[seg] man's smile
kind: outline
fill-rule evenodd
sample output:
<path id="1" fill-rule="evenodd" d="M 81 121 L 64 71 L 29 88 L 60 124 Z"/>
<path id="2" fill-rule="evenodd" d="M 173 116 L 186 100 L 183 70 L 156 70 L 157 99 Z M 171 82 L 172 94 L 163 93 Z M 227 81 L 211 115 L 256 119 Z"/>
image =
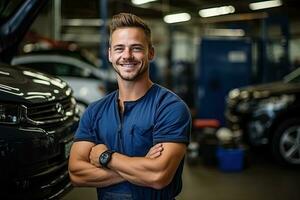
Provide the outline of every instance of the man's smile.
<path id="1" fill-rule="evenodd" d="M 122 67 L 127 68 L 133 68 L 139 64 L 139 62 L 125 62 L 127 63 L 122 63 L 118 64 Z"/>

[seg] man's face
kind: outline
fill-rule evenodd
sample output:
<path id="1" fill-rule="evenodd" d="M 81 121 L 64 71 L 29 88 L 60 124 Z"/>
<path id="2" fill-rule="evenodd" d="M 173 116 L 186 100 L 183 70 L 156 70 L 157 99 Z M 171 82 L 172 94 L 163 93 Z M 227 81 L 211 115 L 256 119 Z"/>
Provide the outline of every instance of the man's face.
<path id="1" fill-rule="evenodd" d="M 124 80 L 129 81 L 134 81 L 144 77 L 148 75 L 148 69 L 149 61 L 153 59 L 154 55 L 154 49 L 149 47 L 146 36 L 143 30 L 139 28 L 131 27 L 127 27 L 125 28 L 121 28 L 114 31 L 111 36 L 111 45 L 109 49 L 109 60 L 112 64 L 119 77 Z"/>

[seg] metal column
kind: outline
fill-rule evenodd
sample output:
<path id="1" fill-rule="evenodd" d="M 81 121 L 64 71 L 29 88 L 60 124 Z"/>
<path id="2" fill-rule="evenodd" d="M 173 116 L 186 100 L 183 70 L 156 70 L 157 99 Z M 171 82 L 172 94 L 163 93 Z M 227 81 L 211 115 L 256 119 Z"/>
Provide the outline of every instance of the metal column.
<path id="1" fill-rule="evenodd" d="M 60 40 L 61 38 L 61 0 L 54 0 L 53 9 L 53 38 L 56 40 Z"/>
<path id="2" fill-rule="evenodd" d="M 99 4 L 100 6 L 100 18 L 102 19 L 103 23 L 103 24 L 100 28 L 100 47 L 99 51 L 100 57 L 102 61 L 103 65 L 101 66 L 105 69 L 109 68 L 108 67 L 108 58 L 107 54 L 108 48 L 108 39 L 107 28 L 107 24 L 108 12 L 107 14 L 108 8 L 108 1 L 106 0 L 100 0 Z"/>

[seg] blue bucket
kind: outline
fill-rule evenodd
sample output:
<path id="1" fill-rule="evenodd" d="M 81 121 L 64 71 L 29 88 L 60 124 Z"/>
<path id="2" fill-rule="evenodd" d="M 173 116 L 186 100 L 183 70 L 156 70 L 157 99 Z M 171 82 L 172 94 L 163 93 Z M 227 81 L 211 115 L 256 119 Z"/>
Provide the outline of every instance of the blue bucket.
<path id="1" fill-rule="evenodd" d="M 237 148 L 235 149 L 227 149 L 220 147 L 219 147 L 216 152 L 218 161 L 218 165 L 220 170 L 226 172 L 237 172 L 242 170 L 243 169 L 244 159 L 244 150 L 242 149 Z"/>

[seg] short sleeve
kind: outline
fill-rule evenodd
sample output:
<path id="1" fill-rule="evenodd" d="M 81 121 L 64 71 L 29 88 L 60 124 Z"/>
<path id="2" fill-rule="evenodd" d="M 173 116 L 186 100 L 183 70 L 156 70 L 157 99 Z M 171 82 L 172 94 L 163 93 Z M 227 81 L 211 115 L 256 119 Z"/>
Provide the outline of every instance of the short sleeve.
<path id="1" fill-rule="evenodd" d="M 153 137 L 154 143 L 167 142 L 189 143 L 191 128 L 191 116 L 188 108 L 184 102 L 177 98 L 176 100 L 165 103 L 158 108 L 155 125 L 154 126 L 154 132 Z"/>
<path id="2" fill-rule="evenodd" d="M 92 109 L 91 106 L 86 109 L 81 118 L 79 124 L 77 131 L 76 130 L 74 141 L 88 141 L 96 143 L 96 137 L 94 133 L 93 127 L 92 112 L 91 114 Z"/>

